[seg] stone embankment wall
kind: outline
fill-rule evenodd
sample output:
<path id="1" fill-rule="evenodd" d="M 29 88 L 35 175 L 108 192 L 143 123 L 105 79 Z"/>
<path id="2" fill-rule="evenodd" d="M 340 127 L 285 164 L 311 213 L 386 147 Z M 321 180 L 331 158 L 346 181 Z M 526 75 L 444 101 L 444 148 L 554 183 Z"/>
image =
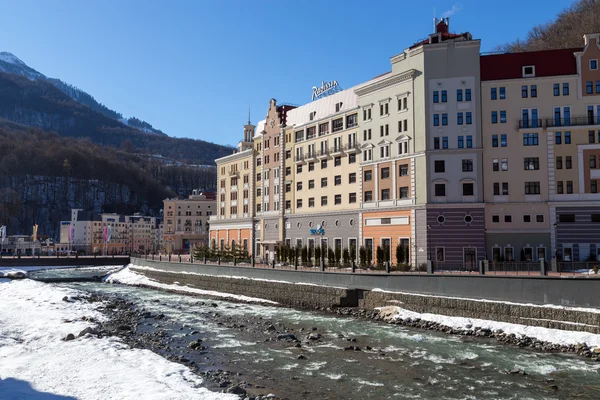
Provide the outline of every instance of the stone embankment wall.
<path id="1" fill-rule="evenodd" d="M 46 266 L 48 267 L 59 266 L 124 266 L 130 263 L 130 257 L 126 256 L 117 256 L 113 257 L 109 256 L 93 257 L 83 256 L 81 257 L 12 257 L 0 257 L 0 267 L 24 267 L 37 267 Z"/>
<path id="2" fill-rule="evenodd" d="M 357 305 L 356 291 L 340 288 L 311 285 L 248 279 L 244 278 L 233 278 L 191 274 L 183 274 L 132 268 L 132 270 L 162 283 L 171 284 L 176 283 L 194 288 L 259 298 L 274 301 L 287 306 L 314 309 L 338 307 L 353 307 Z"/>
<path id="3" fill-rule="evenodd" d="M 358 281 L 364 277 L 351 274 L 330 274 L 229 267 L 162 263 L 133 259 L 132 263 L 151 267 L 159 270 L 138 269 L 134 270 L 160 282 L 172 284 L 176 282 L 200 289 L 224 292 L 272 300 L 286 306 L 315 309 L 343 307 L 357 307 L 369 309 L 393 305 L 415 312 L 491 320 L 566 330 L 575 330 L 600 333 L 600 313 L 580 309 L 576 307 L 552 307 L 542 304 L 529 305 L 524 301 L 517 301 L 524 296 L 518 295 L 511 301 L 510 292 L 504 293 L 507 298 L 487 301 L 475 295 L 454 295 L 442 292 L 421 291 L 417 281 L 413 280 L 412 290 L 402 287 L 405 278 L 401 276 L 382 276 L 377 278 L 390 280 L 389 286 L 400 281 L 398 290 L 383 291 L 365 287 Z M 515 277 L 513 286 L 523 286 L 523 290 L 537 282 L 538 289 L 547 293 L 557 285 L 564 285 L 565 298 L 569 298 L 571 303 L 578 305 L 590 298 L 588 290 L 592 284 L 600 284 L 597 280 L 562 280 L 522 278 Z M 503 282 L 507 279 L 484 278 L 478 281 L 487 284 Z M 581 294 L 584 301 L 577 300 L 576 284 L 582 284 Z M 434 280 L 445 278 L 432 276 L 423 278 Z M 442 282 L 458 282 L 460 278 L 452 279 Z M 236 273 L 251 275 L 238 278 Z M 352 278 L 346 286 L 342 280 Z M 465 283 L 458 286 L 465 292 Z M 299 284 L 307 281 L 314 284 Z M 469 282 L 473 278 L 465 277 Z M 278 282 L 265 280 L 270 278 Z M 340 285 L 334 287 L 333 282 Z M 252 274 L 257 275 L 253 280 Z"/>
<path id="4" fill-rule="evenodd" d="M 359 307 L 369 309 L 386 306 L 397 306 L 404 309 L 420 313 L 428 313 L 459 317 L 483 319 L 526 325 L 566 330 L 583 331 L 594 333 L 600 333 L 600 313 L 579 310 L 575 308 L 540 306 L 521 304 L 513 304 L 472 299 L 440 297 L 403 293 L 390 293 L 378 291 L 363 291 L 358 302 Z"/>

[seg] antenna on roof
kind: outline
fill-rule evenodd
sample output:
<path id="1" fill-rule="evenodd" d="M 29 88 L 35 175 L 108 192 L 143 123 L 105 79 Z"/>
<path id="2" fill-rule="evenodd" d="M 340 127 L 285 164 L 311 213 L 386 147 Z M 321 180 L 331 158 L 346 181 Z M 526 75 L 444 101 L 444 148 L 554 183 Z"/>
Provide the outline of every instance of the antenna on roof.
<path id="1" fill-rule="evenodd" d="M 436 8 L 437 7 L 433 6 L 433 23 L 434 27 L 433 25 L 434 30 L 433 31 L 435 32 L 437 24 L 436 12 Z"/>
<path id="2" fill-rule="evenodd" d="M 249 105 L 248 114 L 248 125 L 252 124 L 251 123 L 250 120 L 251 122 L 250 113 L 250 107 Z"/>

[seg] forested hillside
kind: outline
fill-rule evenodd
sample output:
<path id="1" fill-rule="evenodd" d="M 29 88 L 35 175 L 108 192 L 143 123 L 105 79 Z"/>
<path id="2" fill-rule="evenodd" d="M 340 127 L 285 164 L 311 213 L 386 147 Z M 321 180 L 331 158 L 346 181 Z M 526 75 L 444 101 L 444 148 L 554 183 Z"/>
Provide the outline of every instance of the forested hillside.
<path id="1" fill-rule="evenodd" d="M 199 168 L 180 165 L 167 165 L 163 162 L 109 147 L 100 146 L 87 139 L 61 137 L 57 134 L 0 120 L 0 224 L 7 224 L 9 234 L 29 234 L 30 227 L 35 223 L 40 224 L 39 232 L 57 238 L 60 220 L 67 216 L 70 208 L 81 208 L 98 212 L 114 212 L 127 213 L 142 212 L 157 215 L 165 198 L 178 194 L 187 195 L 194 189 L 214 190 L 216 179 L 215 168 Z"/>
<path id="2" fill-rule="evenodd" d="M 0 72 L 0 118 L 50 131 L 54 131 L 63 136 L 87 138 L 94 143 L 117 148 L 124 146 L 131 152 L 150 155 L 158 155 L 189 164 L 214 164 L 215 159 L 231 153 L 231 148 L 204 141 L 171 137 L 143 132 L 104 115 L 74 100 L 46 80 L 31 80 L 24 76 Z M 142 121 L 132 119 L 132 124 L 144 128 Z"/>
<path id="3" fill-rule="evenodd" d="M 583 47 L 583 35 L 591 33 L 600 33 L 600 0 L 578 0 L 570 7 L 561 12 L 554 21 L 545 24 L 534 26 L 529 32 L 526 39 L 519 39 L 501 46 L 496 50 L 511 52 L 536 51 L 551 49 L 572 48 Z"/>

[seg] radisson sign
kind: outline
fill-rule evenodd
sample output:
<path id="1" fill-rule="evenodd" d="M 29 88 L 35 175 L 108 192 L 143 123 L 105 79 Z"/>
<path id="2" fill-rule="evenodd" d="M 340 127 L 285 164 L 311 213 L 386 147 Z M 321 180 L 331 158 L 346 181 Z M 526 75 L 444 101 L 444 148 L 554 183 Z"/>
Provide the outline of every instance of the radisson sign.
<path id="1" fill-rule="evenodd" d="M 339 86 L 338 82 L 336 80 L 332 80 L 334 81 L 326 82 L 322 81 L 322 83 L 321 87 L 312 86 L 313 91 L 312 96 L 312 100 L 314 100 L 322 96 L 335 89 Z"/>

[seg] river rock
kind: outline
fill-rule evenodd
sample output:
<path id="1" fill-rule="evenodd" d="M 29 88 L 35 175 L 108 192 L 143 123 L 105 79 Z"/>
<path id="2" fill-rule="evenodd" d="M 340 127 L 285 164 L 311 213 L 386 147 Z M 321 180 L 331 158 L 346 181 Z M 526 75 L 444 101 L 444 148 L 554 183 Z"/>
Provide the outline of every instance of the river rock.
<path id="1" fill-rule="evenodd" d="M 247 395 L 246 394 L 246 390 L 237 385 L 233 385 L 235 386 L 232 386 L 227 389 L 227 393 L 235 394 L 241 396 Z"/>
<path id="2" fill-rule="evenodd" d="M 297 340 L 296 336 L 292 334 L 279 334 L 277 337 L 278 340 L 295 341 Z"/>
<path id="3" fill-rule="evenodd" d="M 74 335 L 70 333 L 71 334 L 69 334 L 62 340 L 66 341 L 70 341 L 75 339 L 75 336 Z"/>
<path id="4" fill-rule="evenodd" d="M 303 355 L 300 355 L 296 358 L 299 360 L 304 360 L 307 358 Z"/>
<path id="5" fill-rule="evenodd" d="M 307 336 L 308 341 L 309 340 L 319 340 L 323 337 L 318 333 L 312 333 Z"/>
<path id="6" fill-rule="evenodd" d="M 91 327 L 87 327 L 79 333 L 78 337 L 81 337 L 86 335 L 87 334 L 97 335 L 97 331 L 93 328 Z"/>
<path id="7" fill-rule="evenodd" d="M 507 371 L 508 374 L 513 375 L 524 375 L 522 376 L 529 375 L 524 371 L 522 370 L 517 368 L 514 368 L 509 371 Z"/>

